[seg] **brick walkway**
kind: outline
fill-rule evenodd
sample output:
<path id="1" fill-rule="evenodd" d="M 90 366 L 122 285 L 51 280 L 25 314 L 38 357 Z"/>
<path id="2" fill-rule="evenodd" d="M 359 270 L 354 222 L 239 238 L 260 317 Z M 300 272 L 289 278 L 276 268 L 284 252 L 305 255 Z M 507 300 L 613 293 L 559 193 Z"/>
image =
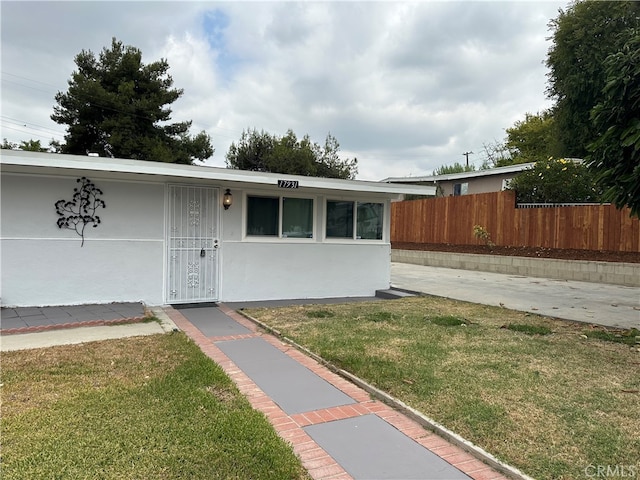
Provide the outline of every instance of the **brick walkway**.
<path id="1" fill-rule="evenodd" d="M 165 308 L 167 316 L 201 348 L 204 353 L 217 363 L 236 384 L 239 389 L 248 399 L 253 407 L 266 415 L 280 436 L 291 444 L 294 451 L 300 458 L 304 467 L 315 480 L 340 480 L 353 478 L 302 429 L 307 426 L 364 415 L 374 414 L 475 480 L 494 480 L 507 478 L 460 448 L 450 443 L 384 403 L 371 399 L 369 393 L 343 378 L 291 346 L 283 343 L 275 337 L 258 330 L 257 325 L 222 304 L 219 310 L 254 333 L 219 337 L 207 337 L 178 311 L 170 307 Z M 265 340 L 356 401 L 357 403 L 303 413 L 288 415 L 269 397 L 216 346 L 215 342 L 248 338 L 258 336 Z"/>

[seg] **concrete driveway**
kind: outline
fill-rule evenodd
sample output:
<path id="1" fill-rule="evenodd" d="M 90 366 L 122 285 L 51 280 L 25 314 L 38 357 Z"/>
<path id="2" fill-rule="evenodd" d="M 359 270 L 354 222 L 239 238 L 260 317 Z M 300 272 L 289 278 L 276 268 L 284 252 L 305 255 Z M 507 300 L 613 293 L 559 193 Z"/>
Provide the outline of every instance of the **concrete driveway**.
<path id="1" fill-rule="evenodd" d="M 640 288 L 594 283 L 559 280 L 425 266 L 393 262 L 391 266 L 391 282 L 393 287 L 482 304 L 501 306 L 511 309 L 570 320 L 621 328 L 640 328 Z"/>

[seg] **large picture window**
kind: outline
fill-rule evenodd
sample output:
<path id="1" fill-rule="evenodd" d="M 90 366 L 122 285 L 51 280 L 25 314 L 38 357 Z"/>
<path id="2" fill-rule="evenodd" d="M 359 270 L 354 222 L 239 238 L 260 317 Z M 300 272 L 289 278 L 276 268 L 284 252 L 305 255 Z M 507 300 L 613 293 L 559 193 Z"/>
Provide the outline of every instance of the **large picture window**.
<path id="1" fill-rule="evenodd" d="M 326 238 L 365 239 L 382 240 L 383 236 L 383 228 L 384 224 L 383 220 L 384 204 L 380 203 L 364 202 L 340 201 L 327 200 L 326 227 Z"/>
<path id="2" fill-rule="evenodd" d="M 313 200 L 304 198 L 247 196 L 247 220 L 246 235 L 251 236 L 272 236 L 286 238 L 313 238 L 313 214 L 314 208 Z"/>

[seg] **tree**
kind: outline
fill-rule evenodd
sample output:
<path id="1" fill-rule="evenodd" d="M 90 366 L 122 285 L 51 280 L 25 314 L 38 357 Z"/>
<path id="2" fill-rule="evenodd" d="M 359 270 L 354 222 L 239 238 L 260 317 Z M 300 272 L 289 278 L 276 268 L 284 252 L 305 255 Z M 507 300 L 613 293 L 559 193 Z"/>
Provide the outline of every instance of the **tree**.
<path id="1" fill-rule="evenodd" d="M 47 148 L 42 147 L 41 144 L 40 140 L 36 140 L 30 139 L 32 140 L 25 141 L 21 141 L 19 148 L 22 150 L 26 151 L 41 152 L 46 152 Z"/>
<path id="2" fill-rule="evenodd" d="M 480 170 L 482 170 L 509 165 L 513 163 L 512 156 L 513 158 L 513 152 L 511 152 L 506 144 L 506 141 L 502 141 L 494 140 L 493 142 L 485 143 L 483 144 L 483 148 L 484 159 Z"/>
<path id="3" fill-rule="evenodd" d="M 42 146 L 40 140 L 35 140 L 31 139 L 26 141 L 22 141 L 18 144 L 13 142 L 9 142 L 5 137 L 2 144 L 0 144 L 0 149 L 5 149 L 18 150 L 40 152 L 45 152 L 49 150 Z"/>
<path id="4" fill-rule="evenodd" d="M 512 127 L 507 128 L 505 140 L 501 142 L 496 141 L 483 145 L 485 160 L 481 169 L 500 167 L 517 164 L 533 162 L 553 156 L 557 156 L 559 152 L 558 143 L 556 139 L 554 127 L 554 118 L 551 111 L 546 110 L 535 114 L 526 113 L 524 120 L 517 120 Z"/>
<path id="5" fill-rule="evenodd" d="M 555 122 L 550 111 L 545 111 L 536 114 L 526 113 L 524 120 L 516 121 L 512 127 L 506 129 L 506 147 L 511 153 L 510 163 L 505 163 L 505 165 L 533 162 L 547 158 L 555 154 L 555 143 L 553 126 Z"/>
<path id="6" fill-rule="evenodd" d="M 604 190 L 604 199 L 613 203 L 620 208 L 627 206 L 631 208 L 631 214 L 640 217 L 640 29 L 629 29 L 622 34 L 627 40 L 620 51 L 607 57 L 605 62 L 606 84 L 603 90 L 603 98 L 592 111 L 593 124 L 598 136 L 595 142 L 589 146 L 588 164 L 593 173 L 597 175 L 597 180 Z"/>
<path id="7" fill-rule="evenodd" d="M 443 165 L 434 170 L 432 174 L 435 176 L 437 175 L 441 175 L 459 173 L 475 171 L 475 165 L 464 165 L 456 161 L 453 165 Z"/>
<path id="8" fill-rule="evenodd" d="M 596 184 L 595 176 L 583 163 L 570 160 L 550 158 L 536 162 L 533 167 L 522 172 L 511 180 L 508 189 L 516 191 L 516 200 L 520 203 L 568 203 L 599 202 L 602 192 Z"/>
<path id="9" fill-rule="evenodd" d="M 585 158 L 588 145 L 594 141 L 598 135 L 590 117 L 591 110 L 603 100 L 603 89 L 606 83 L 605 58 L 620 51 L 625 42 L 620 33 L 630 28 L 640 28 L 640 2 L 630 1 L 575 1 L 564 11 L 560 9 L 558 17 L 550 22 L 549 26 L 552 33 L 552 45 L 548 53 L 546 64 L 549 68 L 547 95 L 555 100 L 553 112 L 556 134 L 562 156 Z"/>
<path id="10" fill-rule="evenodd" d="M 4 149 L 13 150 L 18 149 L 18 144 L 11 142 L 8 141 L 7 138 L 4 138 L 2 144 L 0 144 L 0 149 Z"/>
<path id="11" fill-rule="evenodd" d="M 324 147 L 312 142 L 307 134 L 300 141 L 292 130 L 288 130 L 284 136 L 280 137 L 265 132 L 254 130 L 244 131 L 238 143 L 232 143 L 226 155 L 226 163 L 228 168 L 256 171 L 312 176 L 331 178 L 354 179 L 357 172 L 357 159 L 341 159 L 338 154 L 340 146 L 337 140 L 331 134 L 327 135 Z"/>
<path id="12" fill-rule="evenodd" d="M 68 127 L 61 153 L 83 154 L 93 152 L 108 156 L 187 164 L 191 164 L 195 160 L 204 160 L 213 154 L 210 137 L 203 131 L 193 137 L 188 134 L 192 121 L 169 123 L 172 111 L 168 106 L 183 95 L 183 90 L 172 88 L 173 78 L 167 73 L 169 66 L 165 59 L 148 64 L 143 64 L 141 51 L 135 47 L 127 46 L 113 38 L 110 49 L 104 48 L 98 58 L 90 51 L 82 50 L 74 59 L 79 70 L 72 72 L 67 93 L 58 92 L 55 97 L 56 103 L 51 119 Z"/>

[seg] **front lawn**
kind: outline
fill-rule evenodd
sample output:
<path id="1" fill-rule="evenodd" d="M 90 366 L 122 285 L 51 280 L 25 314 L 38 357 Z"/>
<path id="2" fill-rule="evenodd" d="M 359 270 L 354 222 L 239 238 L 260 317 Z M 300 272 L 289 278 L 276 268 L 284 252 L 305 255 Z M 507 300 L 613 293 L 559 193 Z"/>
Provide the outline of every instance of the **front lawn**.
<path id="1" fill-rule="evenodd" d="M 394 301 L 249 310 L 250 315 L 273 327 L 338 367 L 350 372 L 394 396 L 531 476 L 542 479 L 586 479 L 590 466 L 622 466 L 640 473 L 640 355 L 622 332 L 605 335 L 593 335 L 601 329 L 504 309 L 432 297 L 421 297 Z"/>
<path id="2" fill-rule="evenodd" d="M 308 475 L 286 443 L 279 438 L 264 416 L 253 409 L 219 367 L 182 333 L 169 334 L 15 352 L 2 353 L 2 422 L 1 426 L 2 456 L 0 465 L 3 479 L 194 479 L 308 479 Z"/>

